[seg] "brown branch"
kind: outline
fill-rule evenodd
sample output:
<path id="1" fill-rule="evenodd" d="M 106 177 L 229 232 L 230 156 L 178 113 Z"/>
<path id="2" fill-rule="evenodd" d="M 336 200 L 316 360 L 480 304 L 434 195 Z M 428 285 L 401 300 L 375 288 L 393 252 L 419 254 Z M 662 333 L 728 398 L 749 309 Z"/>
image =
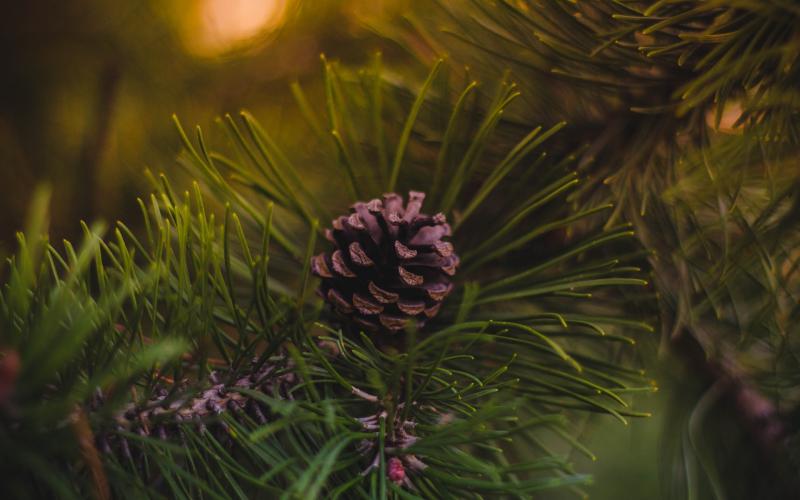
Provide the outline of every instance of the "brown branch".
<path id="1" fill-rule="evenodd" d="M 97 500 L 107 500 L 111 498 L 110 489 L 98 451 L 95 445 L 95 440 L 85 412 L 78 406 L 71 416 L 71 421 L 73 432 L 75 433 L 83 460 L 89 470 L 92 482 L 92 496 Z"/>

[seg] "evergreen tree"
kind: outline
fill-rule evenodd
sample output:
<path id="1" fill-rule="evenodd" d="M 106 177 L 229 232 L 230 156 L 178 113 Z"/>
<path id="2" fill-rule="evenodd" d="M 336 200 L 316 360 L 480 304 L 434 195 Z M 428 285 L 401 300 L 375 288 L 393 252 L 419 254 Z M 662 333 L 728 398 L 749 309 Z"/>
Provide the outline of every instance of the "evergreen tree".
<path id="1" fill-rule="evenodd" d="M 649 261 L 659 305 L 659 356 L 684 362 L 686 371 L 670 369 L 661 377 L 674 388 L 675 400 L 670 410 L 663 483 L 668 498 L 794 498 L 797 494 L 797 408 L 795 340 L 798 309 L 798 152 L 800 107 L 798 55 L 798 6 L 788 1 L 686 0 L 647 2 L 538 0 L 527 2 L 437 2 L 435 14 L 409 13 L 408 22 L 382 25 L 379 29 L 421 59 L 445 51 L 475 74 L 491 74 L 508 68 L 526 96 L 526 109 L 509 120 L 512 127 L 533 121 L 566 120 L 571 125 L 555 139 L 563 150 L 578 150 L 578 169 L 588 180 L 582 201 L 610 198 L 617 204 L 611 223 L 622 219 L 632 223 L 639 241 L 653 254 Z M 407 42 L 421 37 L 425 44 Z"/>
<path id="2" fill-rule="evenodd" d="M 648 412 L 631 406 L 631 395 L 656 389 L 642 368 L 657 372 L 657 352 L 683 360 L 690 383 L 675 406 L 666 467 L 670 498 L 790 498 L 798 491 L 795 437 L 798 293 L 798 69 L 800 10 L 789 0 L 648 1 L 465 1 L 412 4 L 405 18 L 373 25 L 376 32 L 403 47 L 431 70 L 425 78 L 391 72 L 378 57 L 366 68 L 344 68 L 323 58 L 323 97 L 308 95 L 295 83 L 296 111 L 308 121 L 306 150 L 286 151 L 249 113 L 224 117 L 213 134 L 189 133 L 175 120 L 184 151 L 177 160 L 188 175 L 150 175 L 154 191 L 139 201 L 144 230 L 137 235 L 122 221 L 109 228 L 83 225 L 84 242 L 52 244 L 46 239 L 47 192 L 37 195 L 16 253 L 5 263 L 0 301 L 0 437 L 3 489 L 9 497 L 438 498 L 581 495 L 589 478 L 572 465 L 572 450 L 594 457 L 580 442 L 580 428 L 594 414 L 608 414 L 623 423 Z"/>

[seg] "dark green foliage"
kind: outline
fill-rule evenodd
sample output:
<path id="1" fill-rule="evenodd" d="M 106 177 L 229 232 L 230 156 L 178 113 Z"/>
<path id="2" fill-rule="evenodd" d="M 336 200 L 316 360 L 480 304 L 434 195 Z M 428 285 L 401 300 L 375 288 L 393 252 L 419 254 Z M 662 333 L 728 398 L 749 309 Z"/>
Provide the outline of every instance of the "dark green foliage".
<path id="1" fill-rule="evenodd" d="M 631 351 L 637 335 L 655 330 L 644 319 L 657 310 L 660 348 L 684 364 L 664 379 L 680 386 L 670 412 L 672 442 L 664 448 L 669 497 L 791 498 L 797 474 L 798 282 L 798 8 L 788 0 L 682 0 L 653 2 L 540 0 L 483 2 L 423 2 L 400 22 L 375 28 L 433 66 L 426 78 L 397 77 L 382 68 L 379 55 L 370 68 L 354 72 L 324 60 L 323 98 L 308 97 L 298 83 L 291 87 L 310 132 L 304 151 L 284 151 L 249 113 L 224 117 L 210 138 L 178 128 L 185 148 L 178 161 L 196 182 L 183 194 L 161 176 L 153 179 L 154 195 L 141 203 L 146 231 L 137 237 L 120 222 L 108 236 L 85 227 L 85 243 L 56 249 L 42 240 L 44 213 L 38 204 L 16 255 L 6 264 L 0 306 L 0 425 L 2 485 L 15 496 L 276 497 L 525 497 L 560 486 L 578 493 L 589 478 L 574 471 L 568 454 L 574 449 L 592 456 L 574 437 L 584 415 L 601 413 L 623 421 L 645 414 L 628 407 L 629 394 L 652 390 Z M 323 229 L 354 202 L 410 190 L 427 191 L 427 213 L 445 212 L 462 262 L 439 314 L 419 330 L 410 328 L 386 341 L 342 323 L 315 297 L 309 258 L 323 249 Z"/>
<path id="2" fill-rule="evenodd" d="M 327 189 L 312 192 L 292 160 L 248 113 L 220 120 L 227 141 L 218 149 L 208 144 L 199 129 L 192 139 L 179 127 L 186 149 L 179 162 L 201 181 L 182 194 L 162 176 L 153 179 L 155 192 L 141 203 L 146 233 L 136 237 L 120 222 L 105 240 L 87 228 L 87 243 L 60 251 L 40 241 L 41 225 L 30 229 L 7 268 L 2 300 L 4 352 L 20 354 L 22 373 L 2 411 L 5 486 L 17 495 L 117 496 L 313 498 L 317 496 L 376 497 L 526 496 L 539 490 L 583 484 L 588 478 L 573 471 L 566 452 L 577 444 L 570 431 L 579 412 L 606 413 L 621 421 L 643 414 L 629 408 L 625 398 L 630 392 L 652 390 L 629 356 L 633 337 L 652 328 L 634 318 L 621 301 L 621 288 L 644 286 L 629 225 L 601 229 L 598 216 L 611 205 L 582 208 L 566 201 L 579 183 L 569 156 L 550 160 L 537 151 L 562 125 L 508 137 L 493 133 L 505 108 L 519 95 L 512 84 L 501 81 L 491 101 L 469 97 L 473 84 L 458 96 L 442 90 L 438 63 L 419 93 L 386 83 L 375 70 L 351 73 L 326 62 L 327 124 L 322 125 L 299 86 L 294 89 L 318 140 L 306 162 L 323 162 Z M 398 334 L 393 345 L 381 345 L 367 335 L 336 329 L 314 293 L 308 258 L 315 253 L 321 224 L 360 196 L 374 197 L 394 187 L 430 189 L 428 203 L 451 215 L 455 243 L 463 252 L 455 290 L 426 329 Z M 408 94 L 419 96 L 402 119 Z M 388 474 L 402 466 L 406 483 Z M 259 382 L 240 382 L 258 372 Z M 462 112 L 479 120 L 464 123 Z M 156 410 L 173 402 L 174 410 Z"/>
<path id="3" fill-rule="evenodd" d="M 688 375 L 672 375 L 680 403 L 666 436 L 674 436 L 663 480 L 669 497 L 768 498 L 797 495 L 796 427 L 798 366 L 796 357 L 798 301 L 798 222 L 799 95 L 800 12 L 794 2 L 775 0 L 575 1 L 550 0 L 437 2 L 435 15 L 408 12 L 410 31 L 397 22 L 378 29 L 422 58 L 443 51 L 474 74 L 497 73 L 507 67 L 526 95 L 526 108 L 499 125 L 512 130 L 544 120 L 569 120 L 570 126 L 550 143 L 553 150 L 578 151 L 578 168 L 589 180 L 577 201 L 593 205 L 610 197 L 618 206 L 608 224 L 631 221 L 639 239 L 652 255 L 653 282 L 661 306 L 661 351 L 688 365 Z M 407 41 L 425 39 L 426 45 Z"/>

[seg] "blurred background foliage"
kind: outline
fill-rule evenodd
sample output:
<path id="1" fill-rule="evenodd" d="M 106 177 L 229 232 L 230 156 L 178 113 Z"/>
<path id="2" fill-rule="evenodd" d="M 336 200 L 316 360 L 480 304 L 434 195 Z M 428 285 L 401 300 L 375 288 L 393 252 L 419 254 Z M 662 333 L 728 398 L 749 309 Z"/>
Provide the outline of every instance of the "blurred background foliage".
<path id="1" fill-rule="evenodd" d="M 366 61 L 385 45 L 362 24 L 361 18 L 389 15 L 401 6 L 396 1 L 286 0 L 186 0 L 119 2 L 62 2 L 41 0 L 6 5 L 0 20 L 4 74 L 0 82 L 0 241 L 8 254 L 14 232 L 20 228 L 33 188 L 44 181 L 55 186 L 50 228 L 54 237 L 73 236 L 79 231 L 78 219 L 123 219 L 134 210 L 133 200 L 147 186 L 141 172 L 148 165 L 166 169 L 180 147 L 169 115 L 175 113 L 187 123 L 211 124 L 215 117 L 247 107 L 279 135 L 278 139 L 289 148 L 303 141 L 296 133 L 299 114 L 285 111 L 293 102 L 288 82 L 298 79 L 317 83 L 321 81 L 320 53 L 324 52 L 334 59 L 351 62 Z"/>
<path id="2" fill-rule="evenodd" d="M 181 0 L 122 2 L 61 2 L 37 0 L 6 5 L 0 20 L 4 73 L 0 81 L 0 254 L 10 253 L 36 185 L 47 182 L 53 186 L 50 229 L 53 240 L 80 234 L 79 219 L 137 221 L 135 197 L 148 190 L 144 168 L 170 169 L 181 146 L 169 116 L 175 112 L 184 123 L 210 125 L 218 116 L 246 108 L 274 133 L 277 142 L 301 155 L 311 143 L 292 95 L 292 82 L 300 81 L 308 95 L 323 94 L 321 54 L 347 65 L 369 63 L 379 51 L 391 72 L 417 73 L 437 55 L 447 52 L 465 77 L 495 82 L 510 67 L 525 104 L 514 109 L 524 117 L 506 116 L 505 126 L 513 129 L 515 121 L 551 124 L 566 117 L 580 125 L 566 131 L 573 145 L 585 137 L 599 140 L 580 160 L 583 168 L 592 163 L 620 166 L 617 192 L 633 189 L 624 174 L 639 168 L 637 180 L 651 186 L 663 180 L 653 173 L 670 160 L 662 151 L 681 141 L 680 131 L 699 123 L 715 133 L 716 147 L 737 134 L 733 129 L 740 111 L 712 103 L 679 113 L 668 129 L 659 128 L 671 97 L 670 90 L 693 81 L 691 71 L 676 71 L 676 81 L 657 78 L 668 64 L 648 75 L 632 64 L 620 73 L 624 53 L 600 54 L 609 69 L 592 80 L 575 81 L 586 64 L 558 38 L 559 29 L 578 29 L 550 18 L 531 28 L 523 15 L 500 19 L 496 12 L 475 10 L 476 2 L 411 2 L 404 0 Z M 713 384 L 683 359 L 663 355 L 664 337 L 641 349 L 651 375 L 659 380 L 660 392 L 639 397 L 636 406 L 653 410 L 655 416 L 623 427 L 606 416 L 586 421 L 583 438 L 599 460 L 581 467 L 595 475 L 592 498 L 674 498 L 673 478 L 692 483 L 691 471 L 668 468 L 674 455 L 689 447 L 697 452 L 685 462 L 716 455 L 753 449 L 746 434 L 735 422 L 736 403 L 702 406 Z M 665 209 L 677 220 L 690 219 L 692 224 L 713 226 L 724 187 L 701 181 L 709 161 L 699 150 L 678 161 L 683 181 L 665 188 L 662 206 L 651 207 L 641 191 L 631 196 L 632 214 Z M 693 490 L 703 498 L 723 482 L 736 482 L 736 475 L 757 474 L 758 458 L 721 470 L 699 464 L 709 480 Z M 732 147 L 720 162 L 757 179 L 760 163 Z M 626 109 L 610 122 L 595 99 L 598 92 L 613 107 L 634 102 L 651 112 L 639 114 Z M 778 163 L 767 184 L 788 185 L 796 179 L 796 162 Z M 701 275 L 708 263 L 690 256 L 695 249 L 686 249 L 687 261 L 696 263 L 701 287 L 716 277 Z M 621 40 L 638 28 L 636 16 L 629 16 L 620 32 L 605 31 Z M 750 183 L 750 197 L 757 206 L 771 186 Z M 715 427 L 707 441 L 691 433 L 704 421 Z M 762 365 L 756 370 L 765 386 L 775 389 L 779 385 Z M 639 140 L 641 156 L 614 156 Z M 744 350 L 745 364 L 758 365 L 759 350 Z M 324 178 L 309 165 L 308 184 L 320 183 Z M 751 227 L 742 223 L 742 230 L 724 238 L 741 238 Z M 649 86 L 648 79 L 666 83 L 663 88 Z M 657 158 L 643 167 L 646 152 Z M 762 204 L 750 209 L 754 214 L 766 210 Z M 703 349 L 719 339 L 711 334 Z M 661 328 L 671 332 L 680 322 Z M 749 319 L 757 327 L 763 317 Z M 723 180 L 733 173 L 717 172 Z"/>

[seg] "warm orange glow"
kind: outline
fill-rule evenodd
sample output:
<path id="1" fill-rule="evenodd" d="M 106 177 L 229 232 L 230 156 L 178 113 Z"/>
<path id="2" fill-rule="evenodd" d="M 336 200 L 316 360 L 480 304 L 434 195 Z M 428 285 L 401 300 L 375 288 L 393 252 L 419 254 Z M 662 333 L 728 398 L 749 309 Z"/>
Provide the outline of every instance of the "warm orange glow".
<path id="1" fill-rule="evenodd" d="M 726 103 L 722 113 L 719 125 L 716 124 L 716 120 L 717 108 L 715 107 L 707 112 L 706 117 L 706 124 L 711 128 L 719 132 L 727 134 L 739 134 L 743 133 L 742 127 L 735 127 L 736 122 L 741 118 L 743 112 L 741 102 L 736 101 L 732 101 Z"/>
<path id="2" fill-rule="evenodd" d="M 240 47 L 280 26 L 284 19 L 288 0 L 199 0 L 195 8 L 195 20 L 193 28 L 186 38 L 187 48 L 195 54 L 205 56 L 215 56 Z"/>

